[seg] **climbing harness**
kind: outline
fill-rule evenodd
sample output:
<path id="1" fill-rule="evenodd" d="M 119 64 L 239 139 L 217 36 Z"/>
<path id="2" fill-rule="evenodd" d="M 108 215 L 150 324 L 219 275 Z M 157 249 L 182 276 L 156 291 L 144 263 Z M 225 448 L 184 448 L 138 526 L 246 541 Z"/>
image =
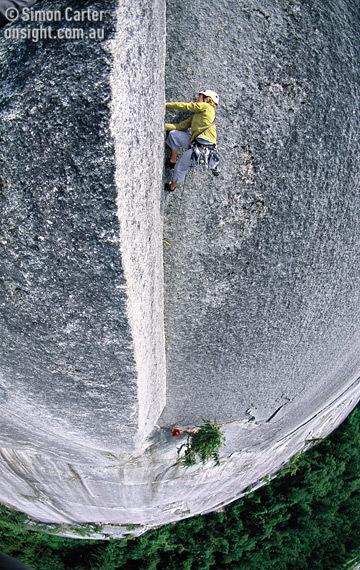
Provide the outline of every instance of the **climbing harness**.
<path id="1" fill-rule="evenodd" d="M 197 139 L 213 125 L 215 121 L 199 133 L 189 147 L 193 150 L 191 157 L 192 167 L 197 165 L 202 166 L 204 170 L 210 170 L 215 176 L 219 176 L 220 172 L 219 164 L 220 162 L 220 157 L 215 144 L 209 143 L 203 143 Z"/>
<path id="2" fill-rule="evenodd" d="M 202 166 L 204 170 L 210 170 L 216 176 L 220 175 L 220 170 L 219 165 L 220 161 L 220 157 L 215 145 L 209 145 L 203 144 L 196 140 L 192 143 L 191 147 L 193 151 L 191 158 L 192 166 L 196 166 L 197 165 Z"/>

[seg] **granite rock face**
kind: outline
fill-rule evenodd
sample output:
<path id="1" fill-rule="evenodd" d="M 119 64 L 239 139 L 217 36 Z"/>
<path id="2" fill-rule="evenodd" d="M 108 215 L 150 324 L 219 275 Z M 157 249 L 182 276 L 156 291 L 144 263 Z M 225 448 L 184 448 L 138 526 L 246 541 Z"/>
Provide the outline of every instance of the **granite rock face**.
<path id="1" fill-rule="evenodd" d="M 297 2 L 169 1 L 167 9 L 167 100 L 190 100 L 200 88 L 216 89 L 221 98 L 217 122 L 222 165 L 222 177 L 215 179 L 200 170 L 192 172 L 181 189 L 160 200 L 163 157 L 165 5 L 162 0 L 149 3 L 86 1 L 86 7 L 105 11 L 104 38 L 96 40 L 10 40 L 2 30 L 0 40 L 1 96 L 1 191 L 0 374 L 0 501 L 46 522 L 72 525 L 84 522 L 108 523 L 99 538 L 128 534 L 224 506 L 272 475 L 296 452 L 331 432 L 347 415 L 359 400 L 358 205 L 356 158 L 359 149 L 354 110 L 359 79 L 356 73 L 358 22 L 355 1 Z M 219 468 L 209 464 L 181 471 L 175 464 L 177 440 L 170 436 L 169 423 L 198 423 L 203 417 L 220 421 L 226 437 Z M 163 285 L 161 200 L 164 212 L 166 247 Z M 64 9 L 65 2 L 37 1 L 38 9 Z M 72 0 L 65 5 L 77 10 L 85 4 Z M 140 525 L 130 532 L 128 524 Z"/>
<path id="2" fill-rule="evenodd" d="M 281 2 L 187 2 L 172 0 L 168 1 L 166 86 L 167 100 L 191 100 L 197 91 L 210 88 L 221 94 L 217 118 L 219 150 L 222 155 L 222 175 L 218 179 L 198 170 L 190 174 L 182 188 L 165 205 L 165 235 L 171 244 L 165 256 L 167 365 L 167 405 L 163 418 L 164 425 L 172 422 L 195 423 L 206 417 L 228 422 L 252 416 L 259 421 L 268 421 L 275 412 L 287 416 L 289 427 L 294 421 L 294 402 L 304 402 L 314 411 L 327 395 L 334 394 L 359 373 L 359 198 L 357 113 L 359 16 L 357 2 Z M 172 111 L 167 119 L 173 123 L 177 116 Z"/>
<path id="3" fill-rule="evenodd" d="M 1 104 L 1 243 L 2 253 L 0 326 L 2 341 L 0 364 L 2 404 L 1 429 L 3 446 L 37 446 L 69 454 L 73 444 L 111 450 L 132 449 L 147 437 L 164 405 L 164 357 L 162 301 L 162 226 L 159 206 L 160 166 L 148 157 L 146 189 L 141 172 L 128 169 L 140 135 L 156 128 L 151 151 L 162 154 L 163 88 L 163 35 L 154 33 L 154 25 L 162 31 L 161 11 L 155 9 L 146 16 L 152 32 L 143 34 L 139 47 L 144 55 L 131 51 L 128 44 L 133 29 L 144 16 L 140 4 L 127 3 L 108 2 L 103 17 L 104 38 L 98 41 L 52 39 L 37 42 L 6 39 L 4 29 L 0 52 L 2 81 Z M 64 2 L 38 2 L 35 9 L 47 11 L 64 9 Z M 136 100 L 138 123 L 132 120 L 134 110 L 123 106 L 123 100 Z M 159 60 L 149 73 L 146 66 L 156 46 Z M 140 76 L 132 75 L 132 84 L 126 84 L 127 66 L 137 67 Z M 104 8 L 101 2 L 91 2 L 86 7 L 99 12 Z M 15 22 L 12 26 L 37 27 L 38 23 Z M 79 27 L 77 22 L 58 22 L 56 26 Z M 80 2 L 65 4 L 75 10 L 81 8 Z M 93 23 L 86 21 L 82 23 L 86 34 Z M 117 9 L 122 20 L 117 29 Z M 140 307 L 140 319 L 133 306 Z M 128 58 L 125 71 L 122 58 Z"/>

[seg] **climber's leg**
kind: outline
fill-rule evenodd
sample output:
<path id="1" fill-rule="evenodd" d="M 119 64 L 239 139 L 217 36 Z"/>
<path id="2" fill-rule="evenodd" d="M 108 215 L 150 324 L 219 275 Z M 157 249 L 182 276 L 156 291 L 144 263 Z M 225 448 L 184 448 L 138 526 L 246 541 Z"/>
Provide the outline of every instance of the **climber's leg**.
<path id="1" fill-rule="evenodd" d="M 173 172 L 171 184 L 176 187 L 177 183 L 181 183 L 184 182 L 186 175 L 188 171 L 191 166 L 191 158 L 193 151 L 192 149 L 189 149 L 183 153 L 183 154 L 176 164 Z"/>
<path id="2" fill-rule="evenodd" d="M 183 131 L 174 130 L 169 132 L 168 137 L 167 135 L 166 143 L 171 149 L 170 163 L 173 163 L 167 165 L 171 167 L 175 165 L 177 158 L 177 153 L 178 149 L 183 148 L 188 148 L 190 143 L 191 137 L 187 132 Z"/>

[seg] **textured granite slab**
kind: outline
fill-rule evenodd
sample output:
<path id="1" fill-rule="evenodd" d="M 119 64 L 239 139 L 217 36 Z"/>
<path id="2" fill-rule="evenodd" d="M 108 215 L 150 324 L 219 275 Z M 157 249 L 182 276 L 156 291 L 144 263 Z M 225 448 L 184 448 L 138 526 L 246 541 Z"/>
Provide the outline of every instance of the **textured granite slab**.
<path id="1" fill-rule="evenodd" d="M 348 368 L 359 368 L 359 225 L 358 122 L 359 52 L 358 48 L 359 18 L 357 2 L 252 2 L 210 2 L 170 0 L 168 6 L 166 88 L 167 100 L 190 100 L 201 88 L 214 89 L 221 95 L 217 119 L 219 149 L 222 156 L 222 174 L 218 179 L 198 169 L 188 177 L 183 187 L 169 197 L 165 207 L 165 236 L 172 246 L 166 248 L 165 268 L 167 363 L 167 406 L 162 419 L 164 426 L 171 422 L 196 423 L 204 417 L 226 422 L 252 416 L 259 420 L 266 420 L 279 410 L 292 418 L 291 403 L 300 398 L 312 402 L 335 392 L 349 380 Z"/>
<path id="2" fill-rule="evenodd" d="M 163 155 L 164 3 L 114 2 L 106 3 L 106 35 L 100 42 L 7 41 L 1 31 L 0 64 L 2 83 L 0 129 L 2 180 L 0 202 L 1 213 L 0 354 L 0 501 L 43 521 L 62 525 L 88 522 L 105 523 L 99 538 L 129 534 L 226 505 L 273 475 L 293 454 L 330 433 L 359 401 L 358 264 L 358 182 L 355 159 L 360 145 L 355 128 L 358 20 L 355 2 L 279 2 L 169 2 L 167 17 L 167 99 L 190 99 L 199 88 L 212 87 L 221 93 L 218 124 L 223 176 L 215 180 L 200 171 L 192 172 L 182 190 L 163 199 L 165 223 L 165 318 L 163 312 L 161 190 Z M 197 465 L 186 471 L 175 466 L 177 440 L 170 436 L 169 423 L 198 423 L 204 417 L 221 420 L 226 439 L 219 467 Z M 159 426 L 150 434 L 165 403 L 165 343 L 167 351 L 167 404 Z M 64 2 L 37 2 L 39 8 L 62 8 Z M 89 2 L 92 9 L 104 9 L 103 2 Z"/>
<path id="3" fill-rule="evenodd" d="M 149 155 L 147 164 L 129 169 L 133 153 L 138 153 L 138 139 L 156 126 L 158 133 L 143 149 L 162 154 L 163 90 L 163 13 L 155 8 L 147 14 L 148 32 L 133 36 L 144 16 L 141 4 L 107 2 L 103 18 L 96 26 L 104 28 L 104 40 L 6 40 L 5 27 L 0 40 L 1 96 L 1 235 L 0 332 L 2 340 L 0 353 L 1 417 L 1 437 L 4 447 L 40 446 L 43 451 L 56 448 L 62 453 L 70 455 L 78 445 L 111 450 L 130 449 L 141 444 L 152 429 L 165 403 L 162 264 L 162 226 L 159 203 L 160 168 Z M 80 2 L 43 2 L 36 3 L 36 10 L 80 9 Z M 149 70 L 148 61 L 156 46 L 159 64 Z M 79 27 L 79 22 L 53 22 L 54 30 L 62 26 Z M 101 2 L 90 2 L 87 7 L 99 12 L 105 8 Z M 19 21 L 10 26 L 37 27 L 39 23 Z M 87 20 L 81 23 L 86 34 L 95 24 Z M 136 102 L 137 122 L 133 120 L 132 102 Z M 145 165 L 147 169 L 147 181 L 142 180 Z"/>

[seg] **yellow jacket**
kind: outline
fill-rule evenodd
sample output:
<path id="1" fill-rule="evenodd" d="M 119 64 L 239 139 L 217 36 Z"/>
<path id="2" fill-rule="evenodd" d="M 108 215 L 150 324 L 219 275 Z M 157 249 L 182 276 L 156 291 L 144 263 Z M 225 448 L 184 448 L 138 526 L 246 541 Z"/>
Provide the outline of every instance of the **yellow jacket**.
<path id="1" fill-rule="evenodd" d="M 209 103 L 203 102 L 196 103 L 194 102 L 189 103 L 177 102 L 170 102 L 166 103 L 166 109 L 175 109 L 181 111 L 189 111 L 194 114 L 188 118 L 176 124 L 165 123 L 165 130 L 186 130 L 191 127 L 191 140 L 193 141 L 198 136 L 216 145 L 216 128 L 215 124 L 211 125 L 215 118 L 215 110 Z M 208 127 L 207 131 L 203 131 Z"/>

